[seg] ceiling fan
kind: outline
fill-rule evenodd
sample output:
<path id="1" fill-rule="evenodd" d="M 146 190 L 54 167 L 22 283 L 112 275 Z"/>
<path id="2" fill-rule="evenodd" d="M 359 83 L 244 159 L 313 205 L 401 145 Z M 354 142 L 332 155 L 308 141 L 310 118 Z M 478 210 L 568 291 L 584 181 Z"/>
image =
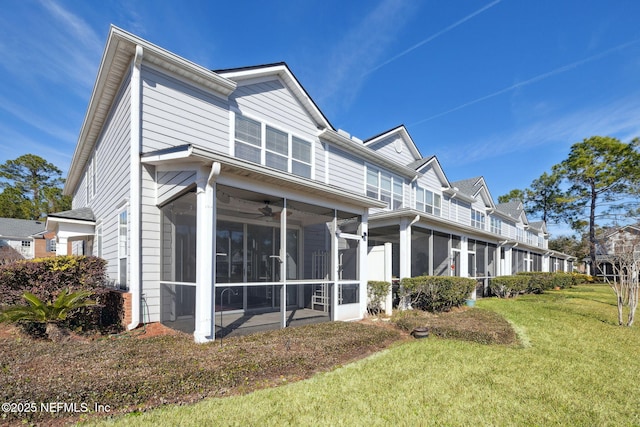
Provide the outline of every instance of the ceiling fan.
<path id="1" fill-rule="evenodd" d="M 263 217 L 273 217 L 274 215 L 273 211 L 269 204 L 269 201 L 265 201 L 265 206 L 258 209 L 259 212 L 261 212 Z"/>
<path id="2" fill-rule="evenodd" d="M 277 212 L 274 212 L 270 205 L 270 202 L 267 200 L 264 201 L 265 205 L 257 210 L 262 214 L 261 217 L 272 218 L 279 220 L 282 212 L 281 211 Z M 291 216 L 292 212 L 288 210 L 287 212 L 287 216 Z"/>

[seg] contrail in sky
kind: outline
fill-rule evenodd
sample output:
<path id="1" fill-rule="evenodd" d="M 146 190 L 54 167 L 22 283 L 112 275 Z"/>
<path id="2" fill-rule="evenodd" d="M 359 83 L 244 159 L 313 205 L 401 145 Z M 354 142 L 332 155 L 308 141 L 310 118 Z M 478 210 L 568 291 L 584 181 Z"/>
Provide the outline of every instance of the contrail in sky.
<path id="1" fill-rule="evenodd" d="M 494 0 L 494 1 L 486 5 L 445 28 L 396 55 L 366 72 L 362 75 L 364 76 L 373 72 L 409 53 L 423 45 L 452 30 L 467 21 L 501 2 L 503 0 Z"/>
<path id="2" fill-rule="evenodd" d="M 448 114 L 497 96 L 521 87 L 527 86 L 540 81 L 575 68 L 585 64 L 599 59 L 617 51 L 621 50 L 638 43 L 640 38 L 632 41 L 622 44 L 586 58 L 558 68 L 531 78 L 525 81 L 519 82 L 495 92 L 465 103 L 453 108 L 426 118 L 413 123 L 408 126 L 414 126 Z"/>

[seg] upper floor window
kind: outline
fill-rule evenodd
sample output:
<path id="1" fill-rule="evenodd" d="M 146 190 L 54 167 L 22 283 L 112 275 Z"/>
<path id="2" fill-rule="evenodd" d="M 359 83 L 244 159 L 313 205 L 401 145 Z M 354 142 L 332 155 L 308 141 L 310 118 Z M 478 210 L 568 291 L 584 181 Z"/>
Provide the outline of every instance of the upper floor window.
<path id="1" fill-rule="evenodd" d="M 402 207 L 403 195 L 403 180 L 386 172 L 373 167 L 367 166 L 367 175 L 366 192 L 367 196 L 378 199 L 387 203 L 388 207 L 392 209 L 398 209 Z"/>
<path id="2" fill-rule="evenodd" d="M 516 237 L 517 241 L 525 242 L 524 241 L 524 230 L 516 227 Z"/>
<path id="3" fill-rule="evenodd" d="M 484 231 L 485 227 L 485 218 L 486 218 L 485 214 L 475 209 L 471 209 L 471 225 L 476 228 L 483 229 Z"/>
<path id="4" fill-rule="evenodd" d="M 490 221 L 491 232 L 497 234 L 501 234 L 502 230 L 502 221 L 498 218 L 492 217 L 491 216 Z"/>
<path id="5" fill-rule="evenodd" d="M 235 135 L 234 152 L 236 157 L 264 165 L 310 179 L 312 174 L 312 144 L 308 141 L 299 138 L 280 130 L 243 116 L 235 114 Z"/>
<path id="6" fill-rule="evenodd" d="M 128 254 L 128 225 L 127 210 L 125 209 L 120 212 L 118 216 L 118 269 L 119 281 L 121 288 L 127 288 L 128 285 L 127 280 Z"/>
<path id="7" fill-rule="evenodd" d="M 418 187 L 416 189 L 416 209 L 422 211 L 432 214 L 436 216 L 441 216 L 441 195 L 433 193 L 432 191 Z"/>
<path id="8" fill-rule="evenodd" d="M 536 235 L 532 232 L 528 231 L 527 234 L 527 243 L 530 245 L 535 245 L 536 243 Z"/>

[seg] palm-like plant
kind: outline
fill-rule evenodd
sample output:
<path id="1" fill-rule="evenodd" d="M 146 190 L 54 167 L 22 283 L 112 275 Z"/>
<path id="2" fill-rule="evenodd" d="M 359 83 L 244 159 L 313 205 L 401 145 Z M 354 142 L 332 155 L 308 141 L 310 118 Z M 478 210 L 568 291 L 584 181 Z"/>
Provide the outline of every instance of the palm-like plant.
<path id="1" fill-rule="evenodd" d="M 48 303 L 43 301 L 31 293 L 25 292 L 22 297 L 30 304 L 26 306 L 13 306 L 6 309 L 0 314 L 0 322 L 9 322 L 14 323 L 22 321 L 28 321 L 46 324 L 46 333 L 50 340 L 56 341 L 64 335 L 58 324 L 58 323 L 66 319 L 69 313 L 79 308 L 93 305 L 97 302 L 87 299 L 93 292 L 83 290 L 71 293 L 65 288 L 52 303 Z"/>

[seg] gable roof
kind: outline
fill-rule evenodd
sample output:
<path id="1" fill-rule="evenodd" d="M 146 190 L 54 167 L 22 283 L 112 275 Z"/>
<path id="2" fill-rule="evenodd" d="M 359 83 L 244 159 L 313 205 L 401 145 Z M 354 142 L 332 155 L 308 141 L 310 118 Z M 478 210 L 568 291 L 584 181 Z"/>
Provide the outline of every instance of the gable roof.
<path id="1" fill-rule="evenodd" d="M 226 97 L 236 89 L 236 83 L 217 74 L 203 67 L 172 53 L 113 25 L 111 25 L 107 41 L 89 103 L 79 136 L 67 177 L 63 194 L 70 195 L 81 180 L 82 174 L 109 114 L 114 100 L 137 52 L 141 52 L 144 61 L 178 74 L 182 77 L 208 88 L 214 93 L 221 97 Z"/>
<path id="2" fill-rule="evenodd" d="M 508 202 L 499 204 L 496 206 L 496 210 L 517 221 L 522 220 L 524 224 L 528 224 L 526 216 L 524 212 L 524 206 L 522 202 L 517 200 L 513 200 Z"/>
<path id="3" fill-rule="evenodd" d="M 450 188 L 451 184 L 448 179 L 439 161 L 435 155 L 430 156 L 422 158 L 411 163 L 406 167 L 413 169 L 417 172 L 422 174 L 425 168 L 430 167 L 432 168 L 440 180 L 441 184 L 446 188 Z"/>
<path id="4" fill-rule="evenodd" d="M 0 237 L 11 237 L 18 238 L 23 237 L 25 238 L 34 236 L 43 233 L 45 230 L 45 222 L 41 221 L 30 220 L 10 218 L 0 218 Z"/>
<path id="5" fill-rule="evenodd" d="M 485 206 L 492 208 L 496 207 L 490 194 L 484 178 L 481 176 L 457 181 L 451 183 L 451 186 L 458 188 L 460 192 L 469 196 L 475 199 L 479 196 L 483 199 Z"/>
<path id="6" fill-rule="evenodd" d="M 416 160 L 422 159 L 422 155 L 404 125 L 400 125 L 396 127 L 391 129 L 390 129 L 372 137 L 365 140 L 364 145 L 369 147 L 376 144 L 378 142 L 396 134 L 403 140 Z"/>
<path id="7" fill-rule="evenodd" d="M 50 218 L 58 218 L 63 219 L 83 221 L 87 221 L 91 222 L 95 221 L 95 217 L 93 212 L 91 208 L 87 207 L 80 208 L 61 212 L 50 214 L 47 216 Z"/>
<path id="8" fill-rule="evenodd" d="M 548 234 L 546 224 L 544 221 L 537 221 L 529 223 L 530 228 L 543 232 L 544 234 Z"/>
<path id="9" fill-rule="evenodd" d="M 257 80 L 272 77 L 278 77 L 292 93 L 309 114 L 313 118 L 320 129 L 325 128 L 334 129 L 330 122 L 317 106 L 315 102 L 309 95 L 305 88 L 303 87 L 285 62 L 276 63 L 237 68 L 215 70 L 214 72 L 219 75 L 235 82 L 239 85 L 252 83 Z"/>

